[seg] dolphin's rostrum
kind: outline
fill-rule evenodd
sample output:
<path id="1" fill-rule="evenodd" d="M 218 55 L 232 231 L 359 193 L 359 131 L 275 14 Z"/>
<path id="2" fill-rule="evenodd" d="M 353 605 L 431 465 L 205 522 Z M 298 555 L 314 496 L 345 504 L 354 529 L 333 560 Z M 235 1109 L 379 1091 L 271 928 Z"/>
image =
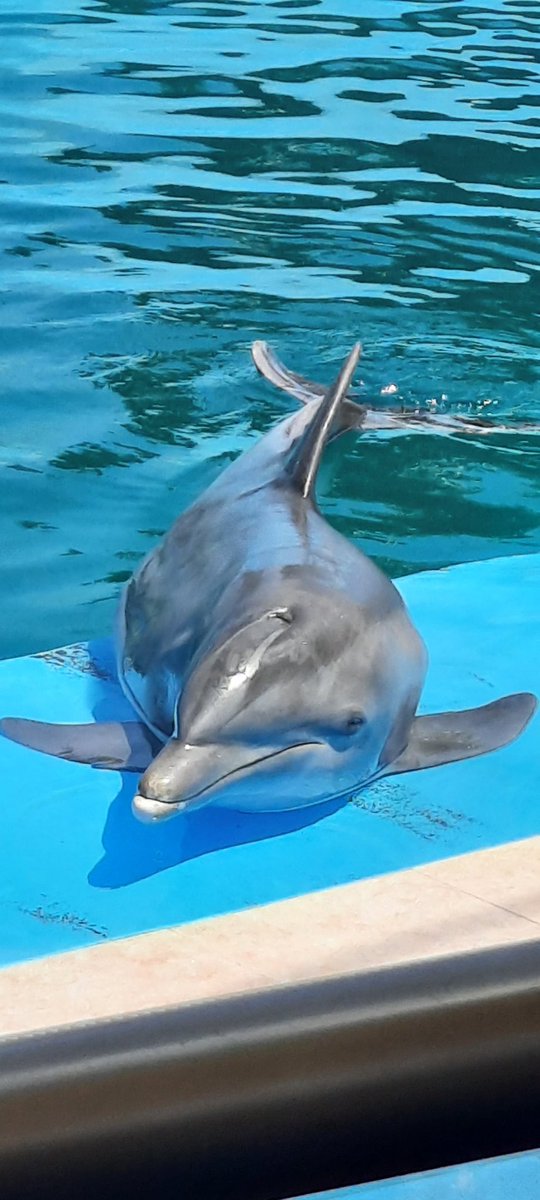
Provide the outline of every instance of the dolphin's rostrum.
<path id="1" fill-rule="evenodd" d="M 225 471 L 176 522 L 131 578 L 122 597 L 117 628 L 118 677 L 139 721 L 62 727 L 10 718 L 1 723 L 4 734 L 33 748 L 99 767 L 144 771 L 132 807 L 141 820 L 160 820 L 210 802 L 248 811 L 292 809 L 351 794 L 380 776 L 433 766 L 486 753 L 512 741 L 527 724 L 537 704 L 532 694 L 519 693 L 474 710 L 416 717 L 427 665 L 426 650 L 395 587 L 359 549 L 331 528 L 318 510 L 314 492 L 318 467 L 326 442 L 348 429 L 425 427 L 440 431 L 489 432 L 491 427 L 457 418 L 370 411 L 353 401 L 349 391 L 361 348 L 354 346 L 332 388 L 326 390 L 286 370 L 263 342 L 253 345 L 254 362 L 263 374 L 303 402 L 303 409 L 279 424 Z"/>

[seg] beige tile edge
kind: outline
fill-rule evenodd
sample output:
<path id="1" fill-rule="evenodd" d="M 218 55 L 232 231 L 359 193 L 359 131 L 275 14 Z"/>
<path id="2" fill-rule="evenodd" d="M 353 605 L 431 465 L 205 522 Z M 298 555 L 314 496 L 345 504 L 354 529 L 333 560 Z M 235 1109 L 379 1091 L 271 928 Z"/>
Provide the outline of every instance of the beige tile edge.
<path id="1" fill-rule="evenodd" d="M 34 961 L 0 971 L 0 1037 L 184 1003 L 193 1002 L 431 957 L 540 938 L 540 836 L 499 847 L 233 914 Z"/>

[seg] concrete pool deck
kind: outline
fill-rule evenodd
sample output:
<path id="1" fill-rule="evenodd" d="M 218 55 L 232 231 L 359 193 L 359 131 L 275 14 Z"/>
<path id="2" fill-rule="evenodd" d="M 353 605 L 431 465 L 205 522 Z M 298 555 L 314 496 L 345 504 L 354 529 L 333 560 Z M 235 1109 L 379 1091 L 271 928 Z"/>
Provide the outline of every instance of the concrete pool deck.
<path id="1" fill-rule="evenodd" d="M 0 972 L 0 1037 L 11 1036 L 103 1018 L 113 1017 L 342 975 L 434 957 L 522 942 L 540 937 L 540 836 L 287 900 L 7 967 Z"/>

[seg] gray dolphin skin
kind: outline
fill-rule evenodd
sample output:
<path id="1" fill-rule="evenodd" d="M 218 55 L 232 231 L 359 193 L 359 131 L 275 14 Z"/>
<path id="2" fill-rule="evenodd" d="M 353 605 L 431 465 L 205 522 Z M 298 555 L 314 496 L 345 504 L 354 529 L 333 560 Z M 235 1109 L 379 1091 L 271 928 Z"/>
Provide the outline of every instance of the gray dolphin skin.
<path id="1" fill-rule="evenodd" d="M 436 432 L 489 432 L 495 427 L 453 417 L 374 411 L 356 403 L 349 390 L 361 349 L 356 344 L 330 389 L 308 382 L 281 365 L 264 342 L 256 342 L 251 353 L 261 374 L 302 402 L 304 408 L 285 419 L 231 465 L 176 522 L 131 578 L 121 600 L 117 629 L 118 675 L 137 718 L 125 724 L 53 725 L 11 718 L 1 722 L 4 735 L 43 752 L 104 768 L 143 771 L 133 803 L 135 815 L 154 822 L 211 803 L 251 812 L 293 809 L 352 794 L 380 777 L 473 757 L 502 747 L 521 734 L 536 708 L 534 695 L 517 693 L 476 709 L 417 717 L 427 664 L 426 650 L 395 587 L 369 559 L 328 524 L 315 504 L 315 480 L 326 443 L 347 430 L 424 428 Z"/>

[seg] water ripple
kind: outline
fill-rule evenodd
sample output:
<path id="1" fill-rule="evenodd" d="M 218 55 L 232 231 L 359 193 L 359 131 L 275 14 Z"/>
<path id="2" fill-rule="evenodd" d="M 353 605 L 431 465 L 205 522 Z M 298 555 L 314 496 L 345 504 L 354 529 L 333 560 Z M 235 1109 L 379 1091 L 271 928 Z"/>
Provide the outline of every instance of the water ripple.
<path id="1" fill-rule="evenodd" d="M 108 630 L 120 581 L 175 515 L 221 467 L 286 410 L 286 401 L 254 376 L 246 352 L 251 338 L 265 336 L 298 368 L 327 380 L 356 336 L 364 340 L 363 383 L 372 403 L 436 404 L 463 411 L 539 420 L 540 315 L 540 14 L 533 0 L 433 4 L 425 0 L 367 0 L 359 16 L 350 0 L 290 0 L 198 3 L 170 0 L 28 0 L 25 10 L 1 11 L 0 284 L 3 400 L 1 537 L 4 551 L 2 654 L 18 653 Z M 539 439 L 518 433 L 490 440 L 354 439 L 331 450 L 320 486 L 329 517 L 395 573 L 466 559 L 540 548 Z"/>

